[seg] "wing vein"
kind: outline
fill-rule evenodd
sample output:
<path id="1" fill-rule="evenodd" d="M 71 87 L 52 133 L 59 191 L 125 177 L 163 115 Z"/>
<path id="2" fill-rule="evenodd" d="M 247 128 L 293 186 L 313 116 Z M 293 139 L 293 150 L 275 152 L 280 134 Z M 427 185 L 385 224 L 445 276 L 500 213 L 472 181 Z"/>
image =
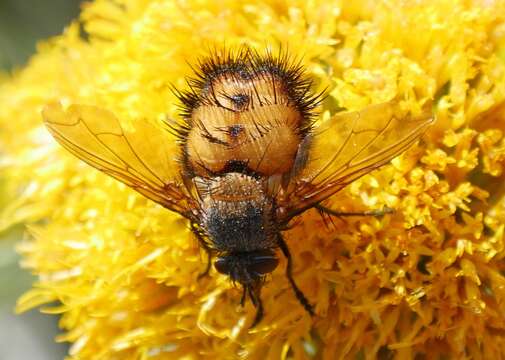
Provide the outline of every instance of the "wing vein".
<path id="1" fill-rule="evenodd" d="M 431 104 L 426 104 L 426 108 L 420 113 L 415 115 L 401 107 L 397 101 L 390 101 L 382 104 L 372 105 L 357 112 L 339 113 L 333 116 L 321 126 L 322 130 L 315 130 L 316 136 L 312 136 L 307 158 L 302 168 L 291 179 L 285 193 L 277 200 L 279 205 L 286 208 L 286 221 L 297 215 L 339 191 L 356 179 L 384 165 L 407 149 L 419 138 L 433 121 Z M 300 154 L 308 153 L 300 150 Z"/>

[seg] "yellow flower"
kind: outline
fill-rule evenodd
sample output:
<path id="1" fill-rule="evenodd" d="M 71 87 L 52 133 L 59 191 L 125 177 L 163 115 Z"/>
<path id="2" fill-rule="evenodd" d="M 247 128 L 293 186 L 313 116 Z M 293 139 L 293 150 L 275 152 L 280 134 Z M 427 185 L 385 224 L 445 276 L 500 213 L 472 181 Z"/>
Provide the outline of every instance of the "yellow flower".
<path id="1" fill-rule="evenodd" d="M 505 205 L 503 168 L 505 160 L 505 3 L 501 1 L 328 1 L 232 1 L 99 0 L 85 4 L 79 20 L 67 28 L 64 34 L 42 44 L 28 66 L 0 83 L 0 166 L 8 203 L 0 213 L 0 230 L 21 222 L 27 224 L 28 236 L 19 246 L 24 265 L 39 277 L 33 288 L 18 301 L 18 312 L 37 307 L 48 313 L 61 315 L 60 325 L 64 332 L 57 340 L 71 342 L 70 358 L 170 358 L 330 359 L 392 357 L 397 359 L 432 358 L 460 358 L 493 359 L 505 356 L 505 241 L 504 237 Z M 183 89 L 192 64 L 214 47 L 232 47 L 245 43 L 255 48 L 287 46 L 291 54 L 300 55 L 317 88 L 329 87 L 322 114 L 354 109 L 400 97 L 414 110 L 433 98 L 437 121 L 420 143 L 382 169 L 360 179 L 329 201 L 333 207 L 353 210 L 392 207 L 397 211 L 382 218 L 347 218 L 326 227 L 318 212 L 309 210 L 286 236 L 294 258 L 296 281 L 316 307 L 316 316 L 311 319 L 297 302 L 282 271 L 275 271 L 262 293 L 266 313 L 263 321 L 251 331 L 246 327 L 255 313 L 251 305 L 239 306 L 240 292 L 224 277 L 212 271 L 210 277 L 196 280 L 206 264 L 186 221 L 75 159 L 54 142 L 42 125 L 40 110 L 52 101 L 98 105 L 125 119 L 177 117 L 177 103 L 169 85 Z"/>

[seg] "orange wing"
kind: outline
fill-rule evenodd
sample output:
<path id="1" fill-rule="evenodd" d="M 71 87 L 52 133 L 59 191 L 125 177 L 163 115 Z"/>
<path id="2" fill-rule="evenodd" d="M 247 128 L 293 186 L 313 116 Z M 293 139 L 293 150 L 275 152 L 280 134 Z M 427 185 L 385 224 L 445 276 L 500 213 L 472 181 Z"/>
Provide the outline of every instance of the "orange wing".
<path id="1" fill-rule="evenodd" d="M 280 201 L 280 205 L 284 207 L 289 218 L 299 214 L 334 194 L 358 178 L 385 164 L 404 151 L 417 140 L 434 120 L 431 109 L 431 105 L 417 115 L 402 109 L 398 102 L 391 101 L 385 103 L 369 106 L 360 111 L 354 112 L 339 113 L 321 123 L 309 137 L 303 143 L 297 160 L 296 173 L 287 189 L 287 195 Z"/>
<path id="2" fill-rule="evenodd" d="M 167 131 L 145 120 L 138 120 L 129 124 L 121 122 L 109 111 L 94 106 L 80 105 L 72 105 L 65 111 L 60 104 L 54 103 L 44 107 L 43 114 L 45 125 L 56 140 L 70 152 L 90 165 L 104 172 L 129 186 L 148 198 L 171 210 L 191 219 L 193 216 L 191 211 L 196 205 L 191 197 L 187 195 L 181 183 L 175 180 L 179 177 L 176 163 L 173 158 L 176 151 L 174 141 L 170 139 Z"/>

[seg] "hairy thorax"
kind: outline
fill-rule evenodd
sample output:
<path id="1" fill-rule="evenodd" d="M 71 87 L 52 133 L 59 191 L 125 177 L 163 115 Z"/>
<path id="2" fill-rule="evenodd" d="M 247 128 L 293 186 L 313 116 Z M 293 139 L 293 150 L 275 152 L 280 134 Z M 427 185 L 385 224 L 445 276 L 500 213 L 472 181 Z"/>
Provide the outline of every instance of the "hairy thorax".
<path id="1" fill-rule="evenodd" d="M 276 247 L 274 237 L 277 232 L 274 225 L 272 200 L 265 194 L 262 183 L 251 176 L 238 173 L 229 173 L 224 176 L 210 179 L 197 178 L 195 181 L 202 197 L 202 215 L 201 226 L 206 232 L 214 248 L 219 251 L 234 252 L 245 252 Z"/>
<path id="2" fill-rule="evenodd" d="M 236 73 L 233 77 L 224 74 L 212 81 L 202 95 L 204 99 L 193 111 L 191 117 L 191 128 L 188 134 L 186 148 L 191 168 L 199 175 L 236 171 L 237 166 L 246 167 L 253 172 L 264 176 L 286 173 L 292 168 L 302 136 L 299 131 L 302 120 L 301 114 L 287 96 L 282 84 L 273 75 L 260 77 L 255 79 L 238 79 Z"/>

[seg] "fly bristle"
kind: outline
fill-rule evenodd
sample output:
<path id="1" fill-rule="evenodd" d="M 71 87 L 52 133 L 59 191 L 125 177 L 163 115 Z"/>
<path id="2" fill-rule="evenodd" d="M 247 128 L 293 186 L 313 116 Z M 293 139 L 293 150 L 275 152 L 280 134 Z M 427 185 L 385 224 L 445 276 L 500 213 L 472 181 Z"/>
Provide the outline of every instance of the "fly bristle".
<path id="1" fill-rule="evenodd" d="M 193 112 L 199 105 L 211 105 L 220 106 L 213 100 L 217 97 L 211 84 L 225 76 L 238 82 L 245 82 L 263 78 L 271 82 L 274 95 L 279 84 L 290 106 L 294 106 L 299 112 L 303 120 L 299 132 L 306 133 L 311 129 L 314 118 L 317 114 L 316 109 L 324 97 L 324 92 L 316 93 L 312 91 L 313 83 L 308 77 L 300 59 L 295 59 L 286 51 L 281 49 L 275 56 L 270 50 L 262 53 L 248 47 L 244 46 L 234 50 L 223 49 L 211 51 L 209 56 L 200 60 L 193 68 L 193 77 L 187 79 L 188 89 L 183 91 L 174 89 L 174 93 L 180 101 L 180 115 L 189 123 Z M 263 103 L 258 95 L 258 105 L 268 105 Z"/>
<path id="2" fill-rule="evenodd" d="M 176 138 L 176 141 L 182 144 L 186 140 L 190 130 L 190 128 L 188 124 L 181 122 L 177 122 L 170 119 L 167 119 L 163 120 L 163 126 L 165 130 Z"/>

